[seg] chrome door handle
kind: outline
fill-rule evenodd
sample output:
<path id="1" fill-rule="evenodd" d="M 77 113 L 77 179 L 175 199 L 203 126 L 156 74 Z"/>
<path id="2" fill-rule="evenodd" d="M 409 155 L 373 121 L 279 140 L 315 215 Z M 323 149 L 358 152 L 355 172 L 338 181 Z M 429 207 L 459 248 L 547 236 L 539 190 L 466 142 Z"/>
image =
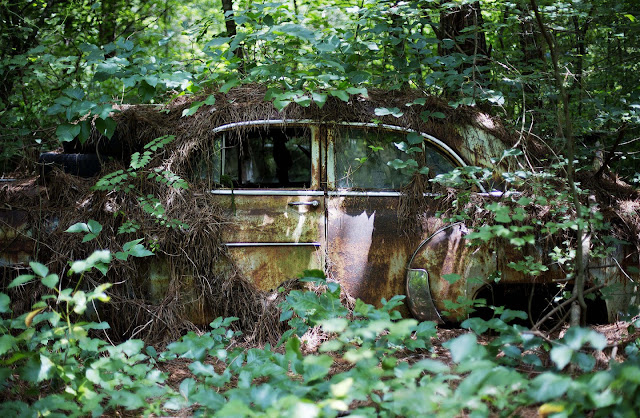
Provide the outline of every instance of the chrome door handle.
<path id="1" fill-rule="evenodd" d="M 290 206 L 310 206 L 317 207 L 319 206 L 319 202 L 316 200 L 312 200 L 314 201 L 307 201 L 309 202 L 304 201 L 290 202 L 287 204 Z"/>

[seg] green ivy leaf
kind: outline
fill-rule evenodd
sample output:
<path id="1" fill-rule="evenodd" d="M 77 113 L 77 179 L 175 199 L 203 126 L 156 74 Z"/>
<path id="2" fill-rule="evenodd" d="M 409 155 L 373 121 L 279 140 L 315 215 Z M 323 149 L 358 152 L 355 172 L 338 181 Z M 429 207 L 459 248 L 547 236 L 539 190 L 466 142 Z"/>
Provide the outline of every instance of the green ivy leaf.
<path id="1" fill-rule="evenodd" d="M 447 341 L 444 346 L 450 350 L 452 359 L 454 362 L 459 363 L 470 358 L 476 358 L 484 354 L 482 347 L 478 345 L 476 336 L 472 334 L 464 334 L 452 340 Z"/>
<path id="2" fill-rule="evenodd" d="M 187 378 L 182 381 L 179 387 L 179 391 L 182 396 L 187 400 L 188 400 L 190 396 L 194 391 L 196 387 L 196 381 L 192 378 Z"/>
<path id="3" fill-rule="evenodd" d="M 117 126 L 115 121 L 112 118 L 108 117 L 106 118 L 97 118 L 95 121 L 95 126 L 97 131 L 103 135 L 110 139 L 113 135 Z"/>
<path id="4" fill-rule="evenodd" d="M 181 117 L 186 117 L 194 115 L 204 103 L 205 102 L 200 101 L 192 103 L 192 106 L 183 110 L 182 113 Z"/>

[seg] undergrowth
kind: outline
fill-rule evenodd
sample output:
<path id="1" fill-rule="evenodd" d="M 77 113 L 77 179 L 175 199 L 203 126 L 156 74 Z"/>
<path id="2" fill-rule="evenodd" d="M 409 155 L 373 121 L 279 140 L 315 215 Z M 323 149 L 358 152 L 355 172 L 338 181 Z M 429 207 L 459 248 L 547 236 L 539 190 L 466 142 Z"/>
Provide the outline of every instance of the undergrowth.
<path id="1" fill-rule="evenodd" d="M 59 278 L 40 263 L 31 263 L 33 274 L 18 276 L 10 286 L 15 287 L 37 280 L 50 291 L 29 312 L 14 318 L 9 295 L 0 293 L 0 380 L 1 412 L 13 416 L 99 416 L 104 414 L 226 416 L 414 416 L 418 415 L 453 416 L 515 415 L 524 407 L 536 407 L 542 415 L 579 416 L 593 412 L 595 416 L 632 416 L 640 406 L 640 340 L 624 346 L 625 362 L 611 360 L 607 368 L 596 370 L 595 353 L 606 348 L 605 336 L 587 328 L 571 328 L 557 341 L 510 322 L 527 317 L 524 312 L 496 308 L 493 319 L 470 318 L 461 325 L 471 331 L 443 343 L 449 354 L 441 359 L 433 344 L 437 329 L 435 323 L 402 318 L 395 308 L 402 304 L 403 297 L 396 296 L 378 308 L 358 300 L 351 311 L 341 303 L 339 284 L 327 281 L 320 271 L 307 271 L 301 280 L 315 283 L 315 291 L 292 290 L 281 305 L 281 319 L 290 325 L 277 345 L 249 348 L 238 344 L 238 332 L 229 328 L 237 318 L 216 318 L 205 333 L 190 332 L 160 351 L 134 338 L 116 346 L 98 337 L 109 324 L 86 321 L 96 303 L 108 303 L 107 284 L 91 289 L 81 290 L 82 274 L 94 268 L 103 269 L 111 262 L 111 254 L 104 250 L 72 264 L 71 273 L 81 275 L 76 289 L 59 289 Z M 178 360 L 188 369 L 179 380 L 169 379 L 168 366 Z"/>

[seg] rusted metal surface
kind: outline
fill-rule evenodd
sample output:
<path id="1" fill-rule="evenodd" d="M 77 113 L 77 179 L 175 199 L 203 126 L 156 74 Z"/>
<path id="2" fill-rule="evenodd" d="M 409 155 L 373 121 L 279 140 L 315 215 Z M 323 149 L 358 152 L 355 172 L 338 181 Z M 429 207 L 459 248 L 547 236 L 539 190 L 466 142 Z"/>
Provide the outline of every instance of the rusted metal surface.
<path id="1" fill-rule="evenodd" d="M 406 267 L 413 250 L 419 241 L 419 237 L 413 237 L 403 234 L 399 224 L 397 213 L 399 197 L 347 196 L 330 196 L 328 204 L 327 257 L 327 269 L 330 276 L 338 279 L 351 295 L 360 298 L 367 303 L 378 304 L 382 298 L 388 299 L 397 294 L 404 294 Z"/>
<path id="2" fill-rule="evenodd" d="M 324 265 L 324 256 L 323 251 L 319 246 L 311 245 L 300 246 L 282 245 L 272 246 L 245 246 L 229 247 L 228 251 L 236 266 L 245 277 L 251 278 L 258 288 L 264 290 L 276 289 L 283 281 L 296 278 L 305 270 L 312 269 L 322 269 Z"/>
<path id="3" fill-rule="evenodd" d="M 504 242 L 500 242 L 478 246 L 470 246 L 464 237 L 468 232 L 464 225 L 460 224 L 454 226 L 443 228 L 431 236 L 414 257 L 409 266 L 410 269 L 424 269 L 428 276 L 428 281 L 415 279 L 406 287 L 412 313 L 421 320 L 435 319 L 430 314 L 430 302 L 440 311 L 448 311 L 447 319 L 453 321 L 462 321 L 466 316 L 465 306 L 455 307 L 447 306 L 447 301 L 456 302 L 460 299 L 474 299 L 480 290 L 488 285 L 492 285 L 496 273 L 500 273 L 499 283 L 504 284 L 541 284 L 546 285 L 566 282 L 567 274 L 547 261 L 543 247 L 528 246 L 526 253 Z M 609 320 L 614 321 L 618 314 L 627 308 L 637 293 L 636 283 L 638 274 L 631 274 L 629 267 L 637 265 L 637 253 L 629 248 L 620 246 L 612 250 L 610 258 L 593 260 L 589 266 L 590 284 L 603 283 L 609 285 L 618 285 L 611 298 L 606 300 Z M 536 262 L 548 264 L 549 269 L 537 276 L 527 275 L 508 266 L 509 262 L 518 262 L 528 255 L 533 257 Z M 425 296 L 426 291 L 430 293 L 431 301 Z"/>
<path id="4" fill-rule="evenodd" d="M 240 190 L 231 195 L 216 195 L 216 200 L 227 213 L 230 222 L 224 229 L 223 236 L 224 242 L 235 243 L 301 243 L 322 242 L 324 233 L 324 197 L 316 195 L 243 195 Z M 309 205 L 293 205 L 298 202 L 309 203 Z M 317 201 L 317 206 L 312 205 Z"/>
<path id="5" fill-rule="evenodd" d="M 28 213 L 20 210 L 14 210 L 0 209 L 0 266 L 20 265 L 25 264 L 30 260 L 35 249 L 35 242 L 32 238 L 32 233 Z"/>

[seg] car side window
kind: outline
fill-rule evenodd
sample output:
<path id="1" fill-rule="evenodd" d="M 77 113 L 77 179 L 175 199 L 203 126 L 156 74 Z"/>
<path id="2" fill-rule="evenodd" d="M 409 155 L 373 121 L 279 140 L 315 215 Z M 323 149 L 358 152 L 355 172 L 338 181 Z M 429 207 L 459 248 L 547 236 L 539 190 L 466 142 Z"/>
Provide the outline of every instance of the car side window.
<path id="1" fill-rule="evenodd" d="M 237 132 L 225 132 L 216 139 L 213 152 L 206 156 L 196 169 L 200 178 L 208 178 L 223 187 L 246 188 L 309 188 L 311 183 L 311 135 L 307 129 L 292 128 L 270 127 Z"/>
<path id="2" fill-rule="evenodd" d="M 415 169 L 407 168 L 396 169 L 393 162 L 397 160 L 404 162 L 414 157 L 403 151 L 405 147 L 401 144 L 406 141 L 407 134 L 397 132 L 356 129 L 344 129 L 339 131 L 335 139 L 336 183 L 336 187 L 343 188 L 396 190 L 409 183 Z M 430 144 L 424 142 L 425 160 L 426 166 L 430 168 L 431 176 L 448 172 L 454 168 L 454 164 L 438 150 Z"/>

